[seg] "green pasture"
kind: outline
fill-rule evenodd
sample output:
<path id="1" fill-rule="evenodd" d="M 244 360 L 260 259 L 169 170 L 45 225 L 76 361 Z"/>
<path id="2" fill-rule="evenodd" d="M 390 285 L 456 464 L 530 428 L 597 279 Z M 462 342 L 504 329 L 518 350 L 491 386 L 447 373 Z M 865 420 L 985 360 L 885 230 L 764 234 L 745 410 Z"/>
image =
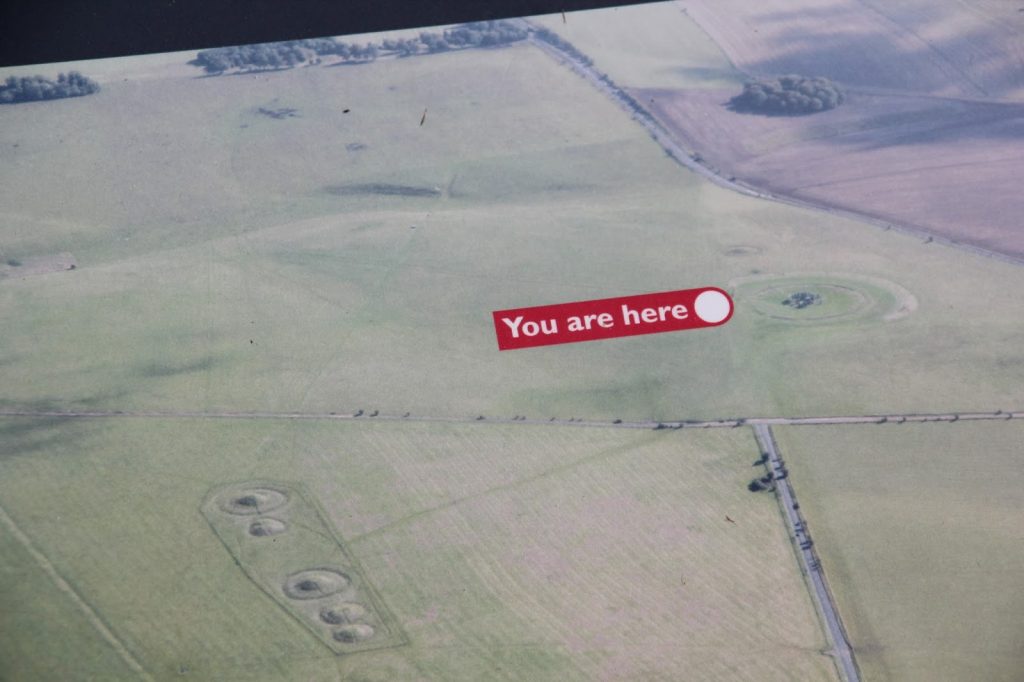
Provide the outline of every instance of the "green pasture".
<path id="1" fill-rule="evenodd" d="M 1024 503 L 1024 475 L 1021 462 L 1024 425 L 1014 421 L 811 427 L 778 427 L 774 430 L 850 639 L 865 681 L 886 680 L 1017 680 L 1020 672 L 1023 600 L 1020 587 L 1024 566 L 1024 530 L 1020 511 Z"/>
<path id="2" fill-rule="evenodd" d="M 93 97 L 0 108 L 0 197 L 4 261 L 71 252 L 78 269 L 20 277 L 12 266 L 0 284 L 0 336 L 6 381 L 0 391 L 0 406 L 9 409 L 384 411 L 389 413 L 662 419 L 737 416 L 995 409 L 1024 399 L 1024 365 L 1014 360 L 1024 310 L 1022 269 L 828 215 L 747 198 L 706 184 L 672 162 L 629 116 L 543 53 L 526 45 L 376 63 L 216 78 L 154 79 L 112 84 Z M 496 348 L 490 310 L 706 285 L 736 289 L 738 310 L 721 328 L 501 353 Z M 761 314 L 742 296 L 745 278 L 784 280 L 822 272 L 888 283 L 915 296 L 920 307 L 898 320 L 870 314 L 825 325 L 785 324 Z M 259 108 L 297 108 L 298 116 L 278 120 L 257 113 Z M 425 197 L 374 191 L 373 187 L 429 188 Z"/>
<path id="3" fill-rule="evenodd" d="M 593 59 L 595 68 L 609 75 L 618 85 L 636 88 L 735 88 L 738 92 L 746 77 L 734 67 L 724 53 L 699 26 L 686 15 L 685 9 L 673 1 L 567 13 L 564 22 L 561 14 L 539 16 L 532 21 L 555 32 Z"/>
<path id="4" fill-rule="evenodd" d="M 153 679 L 173 679 L 183 671 L 200 679 L 519 680 L 637 679 L 642 677 L 756 680 L 835 679 L 832 663 L 819 653 L 824 641 L 772 498 L 746 491 L 758 450 L 748 430 L 683 431 L 322 420 L 121 418 L 89 420 L 0 419 L 0 505 Z M 303 549 L 283 536 L 278 558 L 270 537 L 258 548 L 228 551 L 201 511 L 212 489 L 249 480 L 278 482 L 313 499 L 409 639 L 407 645 L 337 656 L 245 573 L 274 565 L 302 566 Z M 4 534 L 0 570 L 39 598 L 28 600 L 15 594 L 3 615 L 4 680 L 34 680 L 47 670 L 64 671 L 60 679 L 132 679 L 136 678 L 13 539 Z M 312 547 L 308 561 L 324 563 L 322 548 Z M 300 508 L 286 514 L 280 518 L 299 524 Z"/>

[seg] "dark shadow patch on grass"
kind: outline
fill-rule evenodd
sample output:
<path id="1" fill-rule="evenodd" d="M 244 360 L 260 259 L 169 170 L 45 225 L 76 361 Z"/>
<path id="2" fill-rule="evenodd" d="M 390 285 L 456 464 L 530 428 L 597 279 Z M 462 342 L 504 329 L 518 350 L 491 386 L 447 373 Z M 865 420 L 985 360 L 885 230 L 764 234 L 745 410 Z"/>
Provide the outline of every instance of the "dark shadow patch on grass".
<path id="1" fill-rule="evenodd" d="M 80 432 L 86 425 L 81 419 L 47 416 L 45 417 L 22 417 L 0 418 L 0 460 L 29 455 L 64 447 L 80 439 Z"/>
<path id="2" fill-rule="evenodd" d="M 218 363 L 212 356 L 184 363 L 172 364 L 160 364 L 154 363 L 140 367 L 140 374 L 147 378 L 155 378 L 168 377 L 197 372 L 204 372 L 213 368 Z"/>
<path id="3" fill-rule="evenodd" d="M 323 187 L 323 191 L 334 196 L 354 196 L 365 195 L 388 196 L 421 197 L 434 197 L 442 195 L 442 190 L 438 187 L 419 186 L 384 183 L 358 183 L 356 184 L 332 185 Z"/>

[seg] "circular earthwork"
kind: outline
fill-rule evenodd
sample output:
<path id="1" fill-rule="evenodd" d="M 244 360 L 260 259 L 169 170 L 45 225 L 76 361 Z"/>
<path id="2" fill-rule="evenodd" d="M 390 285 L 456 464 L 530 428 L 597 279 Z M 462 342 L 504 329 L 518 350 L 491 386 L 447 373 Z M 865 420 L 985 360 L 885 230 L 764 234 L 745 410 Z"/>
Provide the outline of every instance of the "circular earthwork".
<path id="1" fill-rule="evenodd" d="M 302 600 L 317 599 L 332 595 L 348 587 L 352 581 L 345 574 L 331 569 L 309 569 L 291 575 L 284 581 L 283 590 L 289 598 Z"/>
<path id="2" fill-rule="evenodd" d="M 765 318 L 791 324 L 812 325 L 867 321 L 892 321 L 909 315 L 917 306 L 916 298 L 908 291 L 895 283 L 878 278 L 844 274 L 820 273 L 799 274 L 775 276 L 762 275 L 737 279 L 730 283 L 733 287 L 733 295 L 738 307 L 743 307 Z"/>
<path id="3" fill-rule="evenodd" d="M 268 517 L 255 519 L 249 526 L 249 534 L 256 537 L 267 537 L 281 534 L 287 530 L 287 526 L 282 520 Z"/>
<path id="4" fill-rule="evenodd" d="M 356 623 L 364 618 L 367 614 L 367 610 L 363 605 L 353 602 L 341 602 L 339 604 L 321 609 L 320 614 L 320 619 L 325 623 L 332 625 L 339 625 Z"/>
<path id="5" fill-rule="evenodd" d="M 262 485 L 252 485 L 233 488 L 220 495 L 219 505 L 222 510 L 228 513 L 236 515 L 257 515 L 276 509 L 287 503 L 289 498 L 288 493 L 284 490 Z"/>
<path id="6" fill-rule="evenodd" d="M 333 632 L 333 636 L 335 640 L 345 643 L 357 643 L 371 638 L 376 633 L 373 627 L 364 623 L 355 623 L 342 626 Z"/>

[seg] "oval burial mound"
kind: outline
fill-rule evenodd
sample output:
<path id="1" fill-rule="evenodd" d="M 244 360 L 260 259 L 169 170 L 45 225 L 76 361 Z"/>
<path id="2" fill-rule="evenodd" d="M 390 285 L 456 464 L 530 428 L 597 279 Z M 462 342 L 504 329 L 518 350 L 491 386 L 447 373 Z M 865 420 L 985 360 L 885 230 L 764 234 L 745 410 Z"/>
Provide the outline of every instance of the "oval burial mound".
<path id="1" fill-rule="evenodd" d="M 220 494 L 219 506 L 225 512 L 238 515 L 258 515 L 279 508 L 288 502 L 289 498 L 288 493 L 283 490 L 264 486 L 239 486 Z"/>
<path id="2" fill-rule="evenodd" d="M 333 625 L 351 624 L 360 620 L 366 616 L 367 610 L 363 605 L 353 602 L 343 602 L 335 606 L 326 608 L 320 610 L 320 617 L 323 622 Z"/>
<path id="3" fill-rule="evenodd" d="M 273 518 L 261 518 L 252 522 L 249 527 L 249 531 L 250 535 L 258 537 L 266 537 L 281 534 L 287 530 L 287 526 L 283 521 Z"/>
<path id="4" fill-rule="evenodd" d="M 374 635 L 375 631 L 373 627 L 364 623 L 357 623 L 343 626 L 336 630 L 333 635 L 336 640 L 341 642 L 350 643 L 365 641 Z"/>
<path id="5" fill-rule="evenodd" d="M 286 579 L 283 589 L 287 596 L 294 599 L 317 599 L 334 594 L 348 587 L 351 583 L 350 579 L 343 573 L 329 569 L 310 569 L 293 574 Z"/>

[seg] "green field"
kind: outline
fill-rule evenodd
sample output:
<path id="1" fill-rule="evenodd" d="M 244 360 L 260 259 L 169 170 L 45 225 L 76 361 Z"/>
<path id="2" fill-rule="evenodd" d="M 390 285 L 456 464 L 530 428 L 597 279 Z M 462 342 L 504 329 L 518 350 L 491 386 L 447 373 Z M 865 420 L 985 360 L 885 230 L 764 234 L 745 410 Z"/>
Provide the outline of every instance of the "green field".
<path id="1" fill-rule="evenodd" d="M 980 423 L 912 424 L 876 426 L 776 427 L 775 433 L 820 555 L 865 680 L 1020 680 L 1024 599 L 1020 589 L 1024 566 L 1024 525 L 1020 522 L 1024 501 L 1024 470 L 1021 466 L 1024 425 L 1010 421 Z"/>
<path id="2" fill-rule="evenodd" d="M 745 197 L 710 184 L 678 165 L 612 100 L 535 47 L 527 45 L 240 76 L 196 77 L 159 59 L 103 65 L 103 91 L 89 97 L 0 107 L 0 505 L 13 522 L 0 524 L 0 634 L 0 678 L 17 680 L 137 679 L 139 666 L 154 679 L 544 680 L 835 679 L 835 670 L 773 498 L 747 492 L 758 450 L 748 429 L 684 431 L 428 421 L 433 418 L 513 417 L 647 420 L 987 411 L 1024 405 L 1023 268 L 831 215 Z M 1013 659 L 1012 599 L 997 599 L 1021 558 L 998 543 L 1019 540 L 996 491 L 1015 502 L 1011 424 L 777 430 L 864 669 L 900 678 L 906 667 L 989 665 L 995 680 Z M 204 502 L 221 485 L 264 480 L 308 501 L 302 527 L 325 542 L 321 562 L 353 562 L 381 602 L 374 622 L 409 644 L 336 655 L 305 611 L 282 607 L 274 586 L 296 567 L 238 546 Z M 731 291 L 738 307 L 729 323 L 718 328 L 499 353 L 491 310 L 716 285 Z M 735 76 L 717 49 L 673 4 L 544 19 L 623 85 L 720 87 Z M 929 570 L 978 559 L 977 589 L 872 570 L 913 558 L 883 550 L 869 530 L 893 523 L 885 510 L 918 515 L 900 540 L 924 558 L 944 541 L 965 551 Z M 942 654 L 910 622 L 953 604 L 935 618 L 955 627 L 978 594 L 995 615 L 958 649 L 950 630 L 934 629 Z M 358 410 L 411 415 L 410 422 L 326 419 Z M 780 303 L 798 290 L 821 294 L 821 306 L 796 311 Z M 94 418 L 12 417 L 11 412 L 108 412 Z M 838 553 L 859 542 L 877 562 L 860 565 Z M 966 532 L 955 535 L 946 505 L 958 501 Z M 843 458 L 807 454 L 832 442 Z M 907 456 L 885 459 L 884 435 Z M 878 604 L 901 616 L 879 625 Z M 296 109 L 294 117 L 274 118 L 259 110 Z M 891 475 L 922 484 L 886 488 Z M 877 463 L 839 475 L 832 466 Z M 918 601 L 891 598 L 894 583 Z M 278 419 L 271 413 L 301 413 L 316 419 Z"/>
<path id="3" fill-rule="evenodd" d="M 831 661 L 817 652 L 825 645 L 772 499 L 745 491 L 757 449 L 748 430 L 666 431 L 473 424 L 466 425 L 275 420 L 122 419 L 43 423 L 20 419 L 0 420 L 9 440 L 46 446 L 26 456 L 0 448 L 0 500 L 23 532 L 102 618 L 144 669 L 158 680 L 185 670 L 201 679 L 518 680 L 727 679 L 835 679 Z M 408 636 L 409 645 L 337 657 L 245 575 L 199 511 L 211 487 L 254 478 L 300 485 L 314 498 Z M 19 575 L 39 598 L 3 612 L 0 628 L 25 636 L 0 638 L 7 680 L 44 680 L 46 670 L 72 671 L 59 679 L 132 679 L 136 676 L 106 650 L 67 599 L 37 573 L 19 544 L 1 534 L 6 587 Z"/>
<path id="4" fill-rule="evenodd" d="M 746 77 L 734 67 L 722 51 L 675 1 L 572 13 L 563 21 L 562 15 L 551 15 L 535 18 L 535 22 L 557 33 L 594 60 L 595 67 L 607 74 L 619 85 L 637 88 L 709 88 L 736 87 L 738 91 Z"/>
<path id="5" fill-rule="evenodd" d="M 72 252 L 77 270 L 19 277 L 14 267 L 0 284 L 1 341 L 6 363 L 0 405 L 8 408 L 335 411 L 380 409 L 397 414 L 571 416 L 669 419 L 731 416 L 994 409 L 1024 400 L 1024 366 L 1007 351 L 1021 341 L 1024 270 L 819 213 L 744 198 L 702 182 L 670 161 L 630 118 L 581 80 L 530 46 L 347 66 L 229 77 L 130 81 L 84 98 L 0 109 L 0 197 L 4 261 Z M 749 276 L 784 278 L 831 271 L 875 278 L 916 295 L 920 308 L 904 319 L 859 318 L 822 326 L 777 323 L 744 305 L 724 328 L 498 354 L 489 314 L 494 309 L 710 285 L 732 288 Z M 439 196 L 403 196 L 351 190 L 376 186 L 439 188 Z M 294 106 L 301 116 L 277 121 L 255 112 L 265 106 Z"/>

